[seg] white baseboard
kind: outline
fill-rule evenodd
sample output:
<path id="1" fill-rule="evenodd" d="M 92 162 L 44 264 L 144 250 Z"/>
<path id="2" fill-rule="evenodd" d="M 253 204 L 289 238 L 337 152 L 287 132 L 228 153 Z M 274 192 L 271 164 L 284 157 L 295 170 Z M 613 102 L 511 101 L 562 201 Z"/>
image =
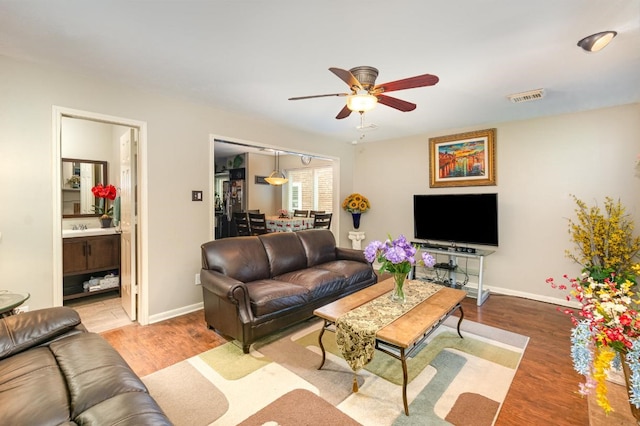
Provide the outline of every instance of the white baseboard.
<path id="1" fill-rule="evenodd" d="M 176 317 L 203 309 L 203 301 L 195 304 L 168 311 L 153 315 L 149 316 L 149 324 L 157 323 L 158 322 Z"/>
<path id="2" fill-rule="evenodd" d="M 580 308 L 581 306 L 577 301 L 568 301 L 564 298 L 558 298 L 552 297 L 509 289 L 491 286 L 483 285 L 483 289 L 488 289 L 493 294 L 497 294 L 513 296 L 524 298 L 556 305 L 574 308 Z M 477 288 L 477 283 L 470 283 L 466 285 L 471 288 Z"/>

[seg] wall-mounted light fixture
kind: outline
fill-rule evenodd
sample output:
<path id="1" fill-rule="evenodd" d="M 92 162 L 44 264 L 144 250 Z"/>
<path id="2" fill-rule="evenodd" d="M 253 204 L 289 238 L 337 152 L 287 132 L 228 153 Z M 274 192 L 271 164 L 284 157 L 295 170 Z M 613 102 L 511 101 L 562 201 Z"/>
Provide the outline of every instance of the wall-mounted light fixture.
<path id="1" fill-rule="evenodd" d="M 613 38 L 617 35 L 617 31 L 604 31 L 586 37 L 580 40 L 577 45 L 586 51 L 591 52 L 596 52 L 602 49 L 608 45 Z"/>
<path id="2" fill-rule="evenodd" d="M 275 170 L 264 180 L 271 185 L 278 186 L 282 185 L 288 182 L 288 180 L 280 170 L 279 167 L 279 153 L 277 150 L 275 153 Z"/>

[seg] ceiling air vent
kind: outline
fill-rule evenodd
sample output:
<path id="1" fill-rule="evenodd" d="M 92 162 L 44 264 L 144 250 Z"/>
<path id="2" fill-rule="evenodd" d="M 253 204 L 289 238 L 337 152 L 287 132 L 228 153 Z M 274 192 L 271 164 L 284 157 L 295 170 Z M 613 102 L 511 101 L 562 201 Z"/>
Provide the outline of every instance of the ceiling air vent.
<path id="1" fill-rule="evenodd" d="M 507 96 L 512 103 L 518 103 L 536 100 L 541 99 L 544 95 L 544 89 L 538 89 L 510 95 Z"/>

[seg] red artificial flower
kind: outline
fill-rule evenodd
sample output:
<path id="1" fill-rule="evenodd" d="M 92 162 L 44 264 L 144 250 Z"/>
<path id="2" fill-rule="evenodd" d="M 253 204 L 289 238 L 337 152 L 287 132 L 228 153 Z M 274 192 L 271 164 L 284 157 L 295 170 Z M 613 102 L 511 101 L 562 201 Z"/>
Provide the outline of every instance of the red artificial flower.
<path id="1" fill-rule="evenodd" d="M 103 186 L 101 183 L 92 188 L 92 192 L 95 197 L 101 198 L 105 198 L 113 201 L 116 198 L 117 192 L 116 188 L 112 185 Z"/>

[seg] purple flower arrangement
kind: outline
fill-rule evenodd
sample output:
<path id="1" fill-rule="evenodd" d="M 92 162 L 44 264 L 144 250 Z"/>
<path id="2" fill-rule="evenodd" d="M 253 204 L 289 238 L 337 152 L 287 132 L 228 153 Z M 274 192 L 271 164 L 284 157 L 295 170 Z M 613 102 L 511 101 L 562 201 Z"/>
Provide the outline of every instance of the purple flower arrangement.
<path id="1" fill-rule="evenodd" d="M 376 240 L 367 245 L 364 251 L 364 255 L 368 262 L 373 262 L 377 260 L 381 264 L 380 271 L 387 271 L 394 274 L 408 274 L 412 268 L 416 263 L 415 255 L 417 251 L 416 247 L 409 243 L 403 235 L 392 241 L 391 236 L 384 242 Z M 427 267 L 433 267 L 435 260 L 433 256 L 427 252 L 423 252 L 420 260 L 416 261 Z"/>

